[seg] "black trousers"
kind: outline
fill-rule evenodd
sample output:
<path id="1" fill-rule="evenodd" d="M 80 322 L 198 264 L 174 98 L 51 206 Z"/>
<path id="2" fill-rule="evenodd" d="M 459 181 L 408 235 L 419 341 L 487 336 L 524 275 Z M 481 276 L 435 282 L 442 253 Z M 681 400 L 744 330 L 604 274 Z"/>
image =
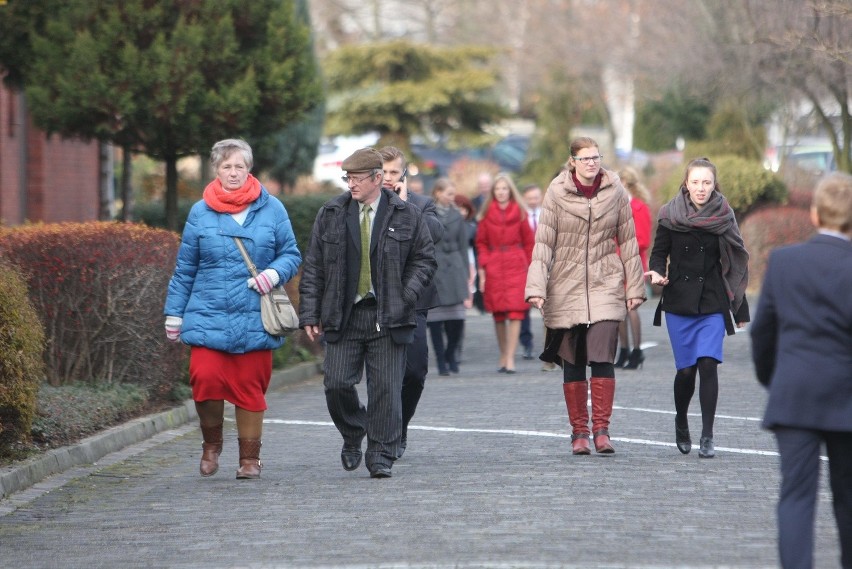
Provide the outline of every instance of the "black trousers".
<path id="1" fill-rule="evenodd" d="M 401 388 L 403 432 L 413 417 L 425 386 L 425 381 L 428 370 L 428 362 L 429 358 L 427 336 L 427 310 L 418 310 L 416 314 L 416 325 L 412 342 L 406 346 L 405 367 Z"/>
<path id="2" fill-rule="evenodd" d="M 823 442 L 826 448 L 830 483 L 832 491 L 834 513 L 838 529 L 841 552 L 841 566 L 845 569 L 852 569 L 852 432 L 831 432 L 792 428 L 774 428 L 780 456 L 781 486 L 777 511 L 780 561 L 783 569 L 809 569 L 813 567 L 814 527 L 820 469 L 820 452 Z"/>
<path id="3" fill-rule="evenodd" d="M 366 434 L 368 442 L 364 460 L 368 468 L 377 464 L 392 465 L 397 455 L 402 432 L 402 413 L 400 395 L 405 358 L 405 345 L 396 344 L 388 329 L 376 330 L 377 309 L 375 305 L 363 306 L 359 304 L 353 310 L 348 325 L 337 342 L 327 344 L 324 366 L 324 385 L 327 405 L 331 418 L 347 444 L 358 444 Z M 366 407 L 360 402 L 356 386 L 360 381 L 365 370 L 368 406 Z"/>

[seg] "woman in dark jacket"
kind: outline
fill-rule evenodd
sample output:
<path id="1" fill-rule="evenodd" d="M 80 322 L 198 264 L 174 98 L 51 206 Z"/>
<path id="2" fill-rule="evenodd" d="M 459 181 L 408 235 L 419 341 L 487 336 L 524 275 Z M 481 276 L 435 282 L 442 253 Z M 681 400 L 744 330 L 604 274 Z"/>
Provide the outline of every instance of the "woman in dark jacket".
<path id="1" fill-rule="evenodd" d="M 688 408 L 695 389 L 696 374 L 700 376 L 699 398 L 702 412 L 702 432 L 700 440 L 699 458 L 714 457 L 713 427 L 718 396 L 718 363 L 722 362 L 722 349 L 725 333 L 734 334 L 734 320 L 740 329 L 750 320 L 745 291 L 748 281 L 748 256 L 732 209 L 720 191 L 715 166 L 705 158 L 692 160 L 687 166 L 685 178 L 677 195 L 660 209 L 656 236 L 647 274 L 652 284 L 665 286 L 653 325 L 660 326 L 660 310 L 666 311 L 666 322 L 677 369 L 674 385 L 676 436 L 677 447 L 684 455 L 691 451 L 691 440 L 687 417 Z"/>
<path id="2" fill-rule="evenodd" d="M 444 237 L 436 246 L 435 255 L 437 263 L 437 269 L 434 278 L 438 303 L 429 310 L 427 321 L 439 370 L 439 375 L 446 376 L 451 372 L 458 373 L 457 351 L 463 334 L 466 311 L 472 302 L 470 287 L 470 267 L 468 253 L 468 229 L 464 219 L 455 206 L 455 188 L 448 178 L 439 178 L 432 187 L 432 195 L 435 202 L 438 217 L 444 228 Z"/>

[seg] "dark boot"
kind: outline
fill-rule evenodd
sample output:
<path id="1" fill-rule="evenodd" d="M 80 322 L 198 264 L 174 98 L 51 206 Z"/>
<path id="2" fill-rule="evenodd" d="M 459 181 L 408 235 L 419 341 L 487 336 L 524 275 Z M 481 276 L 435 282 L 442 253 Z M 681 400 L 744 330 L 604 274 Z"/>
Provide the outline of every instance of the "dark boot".
<path id="1" fill-rule="evenodd" d="M 625 369 L 634 370 L 642 366 L 645 358 L 643 351 L 639 348 L 634 348 L 630 353 L 629 358 L 627 364 L 622 367 Z"/>
<path id="2" fill-rule="evenodd" d="M 611 444 L 608 429 L 614 398 L 615 382 L 614 378 L 593 378 L 590 381 L 592 409 L 592 429 L 596 452 L 609 454 L 615 452 Z"/>
<path id="3" fill-rule="evenodd" d="M 218 459 L 223 447 L 223 423 L 210 427 L 201 426 L 203 439 L 202 448 L 202 455 L 200 463 L 200 474 L 205 477 L 214 475 L 218 470 L 219 466 Z"/>
<path id="4" fill-rule="evenodd" d="M 620 348 L 619 355 L 617 360 L 614 364 L 614 367 L 619 368 L 623 367 L 628 362 L 630 354 L 630 350 L 627 348 Z"/>
<path id="5" fill-rule="evenodd" d="M 587 381 L 572 381 L 563 383 L 563 390 L 572 430 L 572 452 L 576 455 L 583 455 L 590 454 L 589 431 L 588 423 L 589 419 L 587 403 L 588 390 Z"/>
<path id="6" fill-rule="evenodd" d="M 237 471 L 236 476 L 237 479 L 255 479 L 260 478 L 262 464 L 259 458 L 261 444 L 261 440 L 257 439 L 248 439 L 238 438 L 239 448 L 239 457 L 240 467 Z"/>

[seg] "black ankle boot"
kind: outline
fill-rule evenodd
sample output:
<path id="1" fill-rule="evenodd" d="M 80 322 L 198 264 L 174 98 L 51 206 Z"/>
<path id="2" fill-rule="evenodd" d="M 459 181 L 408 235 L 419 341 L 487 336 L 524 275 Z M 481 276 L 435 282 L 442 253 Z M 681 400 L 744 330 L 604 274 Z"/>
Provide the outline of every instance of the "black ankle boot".
<path id="1" fill-rule="evenodd" d="M 628 363 L 622 367 L 625 369 L 634 370 L 642 366 L 645 358 L 643 353 L 640 348 L 634 348 L 630 353 Z"/>
<path id="2" fill-rule="evenodd" d="M 676 445 L 679 451 L 683 454 L 689 454 L 691 450 L 691 438 L 688 425 L 683 427 L 678 426 L 676 419 Z"/>
<path id="3" fill-rule="evenodd" d="M 619 355 L 617 360 L 614 364 L 614 368 L 620 368 L 624 366 L 629 360 L 630 350 L 627 348 L 620 348 Z"/>

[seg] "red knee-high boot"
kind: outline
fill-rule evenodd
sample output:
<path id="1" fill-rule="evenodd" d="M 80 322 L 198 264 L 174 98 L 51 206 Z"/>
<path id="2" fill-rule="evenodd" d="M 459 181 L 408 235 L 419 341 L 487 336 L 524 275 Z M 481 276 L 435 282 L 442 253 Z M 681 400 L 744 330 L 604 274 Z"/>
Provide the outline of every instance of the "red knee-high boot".
<path id="1" fill-rule="evenodd" d="M 586 381 L 563 382 L 563 390 L 572 430 L 572 452 L 576 455 L 583 455 L 590 454 L 589 432 L 589 417 L 587 404 L 588 388 Z"/>
<path id="2" fill-rule="evenodd" d="M 614 378 L 598 378 L 592 377 L 590 381 L 592 412 L 592 429 L 596 451 L 600 453 L 615 453 L 614 449 L 611 444 L 608 430 L 614 398 L 615 382 Z"/>

